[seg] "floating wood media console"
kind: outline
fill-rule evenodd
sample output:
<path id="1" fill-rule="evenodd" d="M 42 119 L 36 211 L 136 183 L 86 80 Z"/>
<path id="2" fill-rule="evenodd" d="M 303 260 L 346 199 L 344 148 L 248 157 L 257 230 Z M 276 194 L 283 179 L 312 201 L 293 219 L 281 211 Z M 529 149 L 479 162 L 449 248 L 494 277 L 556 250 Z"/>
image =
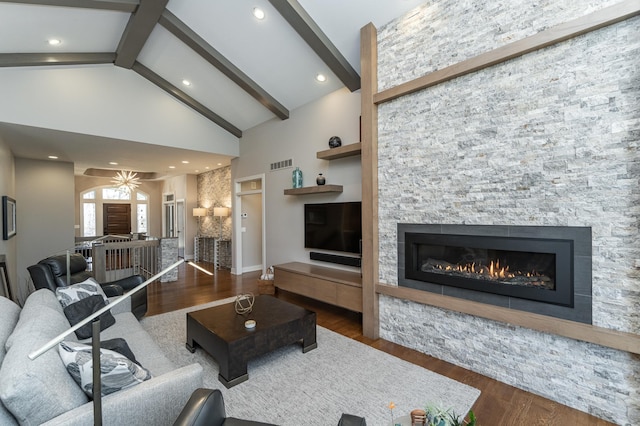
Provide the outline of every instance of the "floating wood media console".
<path id="1" fill-rule="evenodd" d="M 357 312 L 362 312 L 362 282 L 361 275 L 355 272 L 323 267 L 299 262 L 292 262 L 274 266 L 274 283 L 276 288 L 305 296 Z"/>

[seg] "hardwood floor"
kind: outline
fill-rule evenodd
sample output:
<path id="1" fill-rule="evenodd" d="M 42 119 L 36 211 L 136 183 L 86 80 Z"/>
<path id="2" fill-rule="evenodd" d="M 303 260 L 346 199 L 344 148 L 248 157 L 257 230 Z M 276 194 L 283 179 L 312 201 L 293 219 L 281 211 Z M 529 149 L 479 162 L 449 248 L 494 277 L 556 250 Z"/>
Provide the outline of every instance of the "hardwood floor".
<path id="1" fill-rule="evenodd" d="M 277 297 L 305 307 L 316 312 L 319 325 L 430 370 L 479 389 L 482 393 L 472 408 L 478 419 L 478 424 L 483 426 L 506 425 L 546 425 L 550 426 L 585 425 L 605 426 L 610 423 L 528 392 L 513 387 L 468 370 L 393 343 L 380 339 L 374 340 L 366 338 L 362 335 L 361 314 L 356 313 L 287 292 L 279 291 Z M 248 292 L 258 295 L 257 282 L 259 272 L 245 274 L 241 276 L 231 275 L 228 270 L 215 271 L 214 276 L 210 276 L 184 264 L 179 267 L 179 277 L 177 282 L 153 283 L 148 287 L 148 299 L 149 307 L 147 316 L 154 315 L 226 298 Z M 213 265 L 206 263 L 198 264 L 208 270 L 214 271 Z"/>

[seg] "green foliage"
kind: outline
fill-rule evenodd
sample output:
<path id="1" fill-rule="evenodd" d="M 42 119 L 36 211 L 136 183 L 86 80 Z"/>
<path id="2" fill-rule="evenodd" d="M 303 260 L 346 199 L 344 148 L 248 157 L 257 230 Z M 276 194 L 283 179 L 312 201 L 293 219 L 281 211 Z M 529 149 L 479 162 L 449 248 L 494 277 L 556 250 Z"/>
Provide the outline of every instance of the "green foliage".
<path id="1" fill-rule="evenodd" d="M 464 420 L 464 416 L 460 416 L 453 412 L 451 408 L 445 409 L 436 405 L 428 405 L 425 409 L 427 417 L 427 426 L 476 426 L 476 418 L 472 410 L 469 413 L 469 421 Z"/>

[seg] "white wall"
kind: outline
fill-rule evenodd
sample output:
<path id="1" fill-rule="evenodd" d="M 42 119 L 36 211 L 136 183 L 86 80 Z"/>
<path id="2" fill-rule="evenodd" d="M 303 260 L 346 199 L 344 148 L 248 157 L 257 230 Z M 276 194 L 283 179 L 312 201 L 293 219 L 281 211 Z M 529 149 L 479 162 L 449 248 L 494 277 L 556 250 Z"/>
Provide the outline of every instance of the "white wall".
<path id="1" fill-rule="evenodd" d="M 5 141 L 0 136 L 0 195 L 6 195 L 15 199 L 15 166 L 13 156 Z M 9 275 L 10 284 L 12 288 L 12 292 L 15 298 L 17 288 L 16 283 L 17 283 L 16 262 L 17 255 L 16 248 L 16 239 L 15 237 L 6 241 L 0 239 L 0 253 L 6 256 L 7 267 Z"/>
<path id="2" fill-rule="evenodd" d="M 290 118 L 284 121 L 274 119 L 246 131 L 240 141 L 240 157 L 232 161 L 232 180 L 265 173 L 266 235 L 267 266 L 292 261 L 310 262 L 308 250 L 304 249 L 304 236 L 303 207 L 305 203 L 313 203 L 361 200 L 361 169 L 359 156 L 330 161 L 316 159 L 316 152 L 329 149 L 328 141 L 331 136 L 340 136 L 344 145 L 359 142 L 360 92 L 351 93 L 345 88 L 328 95 L 317 101 L 291 111 Z M 315 179 L 318 173 L 323 173 L 329 184 L 343 185 L 344 191 L 340 194 L 296 196 L 284 196 L 283 190 L 292 187 L 291 168 L 270 172 L 270 163 L 291 158 L 303 172 L 304 186 L 316 186 Z M 334 266 L 324 262 L 323 266 Z M 238 236 L 233 235 L 234 243 Z"/>
<path id="3" fill-rule="evenodd" d="M 17 281 L 21 295 L 26 295 L 27 285 L 30 281 L 27 267 L 51 255 L 74 247 L 74 222 L 75 214 L 74 185 L 75 187 L 73 163 L 32 160 L 17 158 L 15 162 L 15 177 L 17 217 L 17 234 L 15 238 L 17 246 Z"/>

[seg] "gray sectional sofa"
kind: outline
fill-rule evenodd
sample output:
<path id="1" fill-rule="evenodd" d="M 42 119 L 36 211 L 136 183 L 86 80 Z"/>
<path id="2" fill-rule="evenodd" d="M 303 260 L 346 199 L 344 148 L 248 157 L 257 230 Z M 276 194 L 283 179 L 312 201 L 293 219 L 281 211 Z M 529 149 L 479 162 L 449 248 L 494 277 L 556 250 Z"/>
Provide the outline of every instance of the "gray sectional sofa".
<path id="1" fill-rule="evenodd" d="M 30 294 L 22 309 L 6 298 L 0 296 L 0 425 L 93 425 L 93 404 L 67 371 L 56 347 L 33 361 L 28 359 L 28 354 L 37 349 L 70 327 L 61 306 L 53 292 L 43 289 Z M 151 372 L 152 378 L 135 386 L 118 391 L 102 398 L 103 421 L 105 425 L 172 425 L 194 390 L 202 386 L 202 369 L 199 363 L 176 369 L 130 311 L 130 304 L 125 301 L 112 310 L 117 323 L 101 332 L 101 339 L 124 338 L 140 364 Z M 77 340 L 73 333 L 64 340 Z"/>

